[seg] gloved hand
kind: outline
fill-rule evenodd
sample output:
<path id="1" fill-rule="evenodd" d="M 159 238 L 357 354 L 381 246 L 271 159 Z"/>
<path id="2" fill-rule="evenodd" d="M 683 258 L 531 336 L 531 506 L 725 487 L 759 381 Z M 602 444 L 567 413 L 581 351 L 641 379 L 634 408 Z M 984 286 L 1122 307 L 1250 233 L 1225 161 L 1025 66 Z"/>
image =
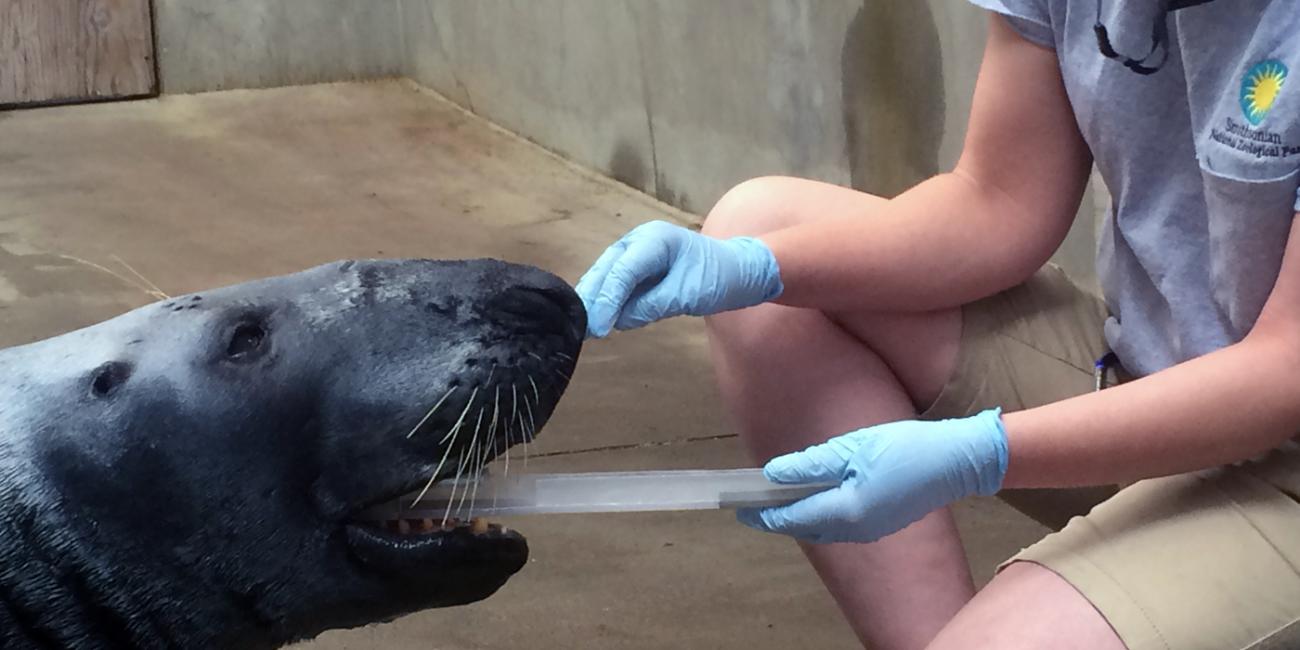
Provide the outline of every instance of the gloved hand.
<path id="1" fill-rule="evenodd" d="M 970 495 L 992 495 L 1000 489 L 1008 464 L 1008 443 L 998 408 L 965 418 L 936 421 L 898 421 L 854 431 L 801 451 L 772 459 L 765 467 L 765 475 L 775 483 L 837 482 L 841 484 L 786 506 L 763 509 L 744 509 L 737 513 L 739 521 L 762 531 L 783 533 L 814 543 L 873 542 L 904 528 L 935 510 Z"/>
<path id="2" fill-rule="evenodd" d="M 576 289 L 588 312 L 588 336 L 605 337 L 614 327 L 622 330 L 640 327 L 659 320 L 680 315 L 705 315 L 753 306 L 777 297 L 783 289 L 776 260 L 770 249 L 758 239 L 746 237 L 719 240 L 659 220 L 638 226 L 608 248 L 578 283 Z"/>

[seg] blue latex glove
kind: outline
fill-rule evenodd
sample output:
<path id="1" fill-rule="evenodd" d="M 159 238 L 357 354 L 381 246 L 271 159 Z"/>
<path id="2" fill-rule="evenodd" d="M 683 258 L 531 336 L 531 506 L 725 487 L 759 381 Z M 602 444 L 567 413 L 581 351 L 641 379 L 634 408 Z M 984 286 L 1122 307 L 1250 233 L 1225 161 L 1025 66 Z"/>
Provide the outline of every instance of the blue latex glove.
<path id="1" fill-rule="evenodd" d="M 589 337 L 605 337 L 614 328 L 622 330 L 637 328 L 665 318 L 681 315 L 701 316 L 753 306 L 777 297 L 783 289 L 776 260 L 770 249 L 758 239 L 745 237 L 719 240 L 660 220 L 638 226 L 608 248 L 581 279 L 576 288 L 587 310 Z"/>
<path id="2" fill-rule="evenodd" d="M 783 533 L 814 543 L 871 542 L 894 533 L 939 508 L 971 495 L 992 495 L 1000 489 L 1008 464 L 1008 444 L 998 408 L 966 418 L 937 421 L 898 421 L 855 431 L 799 452 L 774 458 L 765 466 L 765 475 L 775 483 L 841 482 L 838 486 L 785 506 L 762 509 L 744 509 L 737 513 L 741 522 L 762 531 Z"/>

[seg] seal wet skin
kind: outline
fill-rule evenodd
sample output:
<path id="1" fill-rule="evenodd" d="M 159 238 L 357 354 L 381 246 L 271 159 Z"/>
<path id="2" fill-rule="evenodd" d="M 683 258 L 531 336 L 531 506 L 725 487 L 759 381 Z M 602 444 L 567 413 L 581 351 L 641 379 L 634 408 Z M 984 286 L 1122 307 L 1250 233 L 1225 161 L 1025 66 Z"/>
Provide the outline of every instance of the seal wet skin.
<path id="1" fill-rule="evenodd" d="M 525 564 L 528 548 L 523 536 L 496 526 L 383 526 L 357 516 L 373 505 L 423 488 L 436 470 L 439 479 L 471 471 L 533 435 L 548 420 L 573 370 L 586 326 L 582 305 L 565 282 L 540 270 L 490 260 L 450 261 L 348 261 L 157 303 L 88 328 L 25 346 L 0 350 L 0 648 L 272 648 L 331 629 L 387 620 L 416 610 L 469 603 L 491 595 Z"/>

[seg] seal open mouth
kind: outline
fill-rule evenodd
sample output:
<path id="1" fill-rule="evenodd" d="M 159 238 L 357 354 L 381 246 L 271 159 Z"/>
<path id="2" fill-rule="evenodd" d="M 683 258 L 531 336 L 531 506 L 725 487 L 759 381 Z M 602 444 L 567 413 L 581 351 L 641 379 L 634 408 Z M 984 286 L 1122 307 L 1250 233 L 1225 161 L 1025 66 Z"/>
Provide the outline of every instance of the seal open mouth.
<path id="1" fill-rule="evenodd" d="M 434 570 L 444 579 L 448 570 L 472 572 L 476 569 L 489 567 L 512 574 L 522 568 L 528 557 L 528 547 L 525 538 L 519 533 L 477 518 L 467 522 L 452 518 L 443 523 L 431 519 L 378 522 L 359 521 L 346 526 L 348 541 L 357 557 L 376 570 L 390 574 L 407 573 L 414 577 Z"/>
<path id="2" fill-rule="evenodd" d="M 411 490 L 407 489 L 379 501 L 380 505 L 361 509 L 347 520 L 346 529 L 349 544 L 360 559 L 373 568 L 388 573 L 397 573 L 434 568 L 443 569 L 445 563 L 467 568 L 487 562 L 508 569 L 512 573 L 522 567 L 528 556 L 527 541 L 519 532 L 478 517 L 445 516 L 441 518 L 405 518 L 395 515 L 394 503 L 410 499 Z"/>

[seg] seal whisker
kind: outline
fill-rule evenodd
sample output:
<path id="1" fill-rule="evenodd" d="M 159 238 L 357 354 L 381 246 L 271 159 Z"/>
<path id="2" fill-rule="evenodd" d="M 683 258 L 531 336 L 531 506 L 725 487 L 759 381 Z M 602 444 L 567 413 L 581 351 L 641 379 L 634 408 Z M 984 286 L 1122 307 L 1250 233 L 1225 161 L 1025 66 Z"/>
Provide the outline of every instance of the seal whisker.
<path id="1" fill-rule="evenodd" d="M 490 446 L 490 441 L 485 437 L 480 444 L 480 451 L 479 466 L 476 475 L 475 492 L 471 496 L 471 512 L 476 501 L 478 485 L 479 486 L 487 472 L 487 464 L 494 450 Z"/>
<path id="2" fill-rule="evenodd" d="M 444 454 L 424 487 L 413 502 L 410 507 L 415 508 L 434 484 L 439 473 L 444 466 L 454 446 L 455 440 L 455 435 L 459 427 L 452 429 L 453 439 L 448 445 Z"/>
<path id="3" fill-rule="evenodd" d="M 528 427 L 523 427 L 523 422 L 521 417 L 521 435 L 523 438 L 523 443 L 525 450 L 525 457 L 527 460 L 528 447 L 535 442 L 535 437 L 537 429 L 532 410 L 532 408 L 525 398 L 524 403 L 529 420 Z"/>
<path id="4" fill-rule="evenodd" d="M 451 386 L 448 390 L 420 420 L 411 430 L 406 436 L 408 439 L 412 437 L 416 431 L 426 423 L 442 405 L 445 401 L 459 386 Z"/>
<path id="5" fill-rule="evenodd" d="M 567 382 L 571 381 L 571 376 L 563 372 L 558 369 L 552 368 L 553 371 L 561 377 Z"/>
<path id="6" fill-rule="evenodd" d="M 497 439 L 496 434 L 498 421 L 500 394 L 500 387 L 496 386 L 494 393 L 493 412 L 491 422 L 489 426 L 488 436 L 492 441 L 494 448 L 497 443 Z M 509 477 L 509 444 L 508 437 L 501 452 L 504 457 L 504 476 Z M 494 487 L 492 504 L 495 508 L 497 501 L 497 489 Z"/>
<path id="7" fill-rule="evenodd" d="M 512 394 L 512 422 L 518 417 L 521 427 L 522 423 L 521 415 L 518 408 L 519 401 L 516 384 L 512 384 L 511 392 Z"/>
<path id="8" fill-rule="evenodd" d="M 492 439 L 495 447 L 499 412 L 500 392 L 500 387 L 496 386 L 494 392 L 493 413 L 491 422 L 489 426 L 488 437 Z M 503 448 L 505 467 L 505 475 L 509 476 L 509 456 L 508 452 L 509 444 L 508 438 Z"/>
<path id="9" fill-rule="evenodd" d="M 511 445 L 515 444 L 514 439 L 513 416 L 511 421 L 506 424 L 506 434 L 507 444 Z"/>
<path id="10" fill-rule="evenodd" d="M 455 491 L 460 485 L 462 475 L 469 459 L 467 455 L 463 449 L 460 455 L 456 476 L 453 480 L 451 492 L 448 497 L 448 505 L 442 521 L 444 526 L 449 518 L 455 499 Z M 460 513 L 459 507 L 457 507 L 457 513 Z"/>
<path id="11" fill-rule="evenodd" d="M 524 466 L 526 472 L 528 465 L 529 453 L 522 415 L 518 408 L 519 401 L 517 392 L 516 385 L 512 384 L 512 422 L 517 419 L 520 426 L 520 431 L 521 445 L 524 451 Z"/>
<path id="12" fill-rule="evenodd" d="M 555 356 L 573 363 L 575 361 L 574 357 L 563 353 L 557 352 L 553 354 Z"/>
<path id="13" fill-rule="evenodd" d="M 469 468 L 475 456 L 475 446 L 472 442 L 470 447 L 464 454 L 461 468 L 458 472 L 457 479 L 458 486 L 463 475 L 467 483 L 462 490 L 460 500 L 456 506 L 456 511 L 458 516 L 462 513 L 466 498 L 470 492 L 471 484 L 470 486 L 471 476 L 464 476 L 464 470 Z"/>
<path id="14" fill-rule="evenodd" d="M 527 377 L 533 391 L 535 402 L 540 403 L 540 396 L 538 388 L 536 384 L 531 375 Z"/>
<path id="15" fill-rule="evenodd" d="M 535 438 L 536 426 L 531 406 L 525 397 L 524 404 L 528 417 L 529 423 L 528 430 L 529 436 L 528 434 L 529 441 Z"/>
<path id="16" fill-rule="evenodd" d="M 140 273 L 134 268 L 120 257 L 115 254 L 111 256 L 113 260 L 123 267 L 141 281 L 153 291 L 150 292 L 162 296 L 163 299 L 169 299 L 171 296 L 162 291 L 158 286 Z"/>
<path id="17" fill-rule="evenodd" d="M 479 484 L 483 473 L 483 464 L 484 456 L 482 453 L 482 446 L 478 444 L 478 439 L 479 428 L 481 424 L 485 407 L 481 407 L 476 422 L 474 436 L 471 443 L 471 452 L 474 456 L 475 472 L 475 478 L 470 499 L 470 514 L 472 514 Z"/>
<path id="18" fill-rule="evenodd" d="M 457 421 L 453 427 L 453 431 L 460 427 L 463 422 L 465 417 L 470 409 L 477 395 L 479 388 L 476 386 L 472 392 L 470 397 L 467 401 L 465 408 L 462 412 Z M 440 442 L 440 444 L 446 442 L 452 434 L 450 431 Z"/>
<path id="19" fill-rule="evenodd" d="M 472 518 L 477 495 L 477 489 L 482 477 L 482 468 L 480 464 L 483 457 L 483 445 L 479 444 L 471 449 L 472 456 L 470 478 L 471 483 L 467 486 L 470 490 L 468 511 L 466 516 Z"/>
<path id="20" fill-rule="evenodd" d="M 72 261 L 87 267 L 107 274 L 157 299 L 162 300 L 168 299 L 170 297 L 160 291 L 156 291 L 132 279 L 101 265 L 72 255 L 58 254 L 58 257 Z"/>

